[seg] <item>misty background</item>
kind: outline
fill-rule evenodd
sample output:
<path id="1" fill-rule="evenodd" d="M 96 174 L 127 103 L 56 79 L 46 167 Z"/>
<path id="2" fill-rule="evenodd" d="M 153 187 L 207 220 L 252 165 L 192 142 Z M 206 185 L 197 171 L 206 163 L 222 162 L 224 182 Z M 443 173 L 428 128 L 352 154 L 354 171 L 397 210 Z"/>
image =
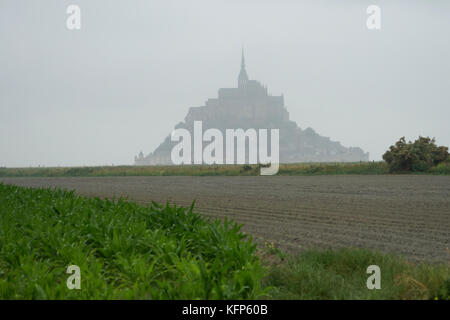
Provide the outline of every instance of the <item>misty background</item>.
<path id="1" fill-rule="evenodd" d="M 176 1 L 48 0 L 44 1 L 0 0 L 0 167 L 108 165 L 133 164 L 135 155 L 141 150 L 146 154 L 153 151 L 186 115 L 190 106 L 202 106 L 207 99 L 217 97 L 217 90 L 222 87 L 236 87 L 242 44 L 245 49 L 248 76 L 268 85 L 269 93 L 276 95 L 284 94 L 286 106 L 292 119 L 303 129 L 311 127 L 319 133 L 347 146 L 359 147 L 370 153 L 370 160 L 380 160 L 385 150 L 402 136 L 413 140 L 419 135 L 436 137 L 438 145 L 450 146 L 450 60 L 450 1 L 372 0 L 319 1 L 203 0 Z M 81 30 L 70 31 L 66 27 L 66 9 L 71 3 L 81 7 Z M 373 4 L 381 7 L 382 28 L 378 32 L 366 28 L 367 7 Z"/>

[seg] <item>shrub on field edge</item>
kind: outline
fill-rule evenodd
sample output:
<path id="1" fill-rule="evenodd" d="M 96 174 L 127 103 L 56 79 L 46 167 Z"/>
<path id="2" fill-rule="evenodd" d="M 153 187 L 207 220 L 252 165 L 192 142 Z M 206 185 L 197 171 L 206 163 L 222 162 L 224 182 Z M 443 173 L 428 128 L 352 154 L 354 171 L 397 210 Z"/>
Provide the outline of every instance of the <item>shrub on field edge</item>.
<path id="1" fill-rule="evenodd" d="M 448 147 L 442 146 L 436 146 L 434 138 L 424 137 L 419 136 L 419 138 L 413 142 L 406 142 L 405 137 L 401 137 L 393 146 L 390 146 L 389 150 L 384 153 L 383 158 L 387 163 L 391 172 L 410 171 L 417 171 L 421 172 L 429 170 L 432 167 L 449 159 Z"/>

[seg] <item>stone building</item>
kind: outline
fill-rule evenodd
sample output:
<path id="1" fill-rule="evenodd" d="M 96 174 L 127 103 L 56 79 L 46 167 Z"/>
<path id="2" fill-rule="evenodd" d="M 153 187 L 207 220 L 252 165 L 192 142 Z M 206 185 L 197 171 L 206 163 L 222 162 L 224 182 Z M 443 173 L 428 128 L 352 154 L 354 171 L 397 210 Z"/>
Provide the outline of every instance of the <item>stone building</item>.
<path id="1" fill-rule="evenodd" d="M 358 148 L 346 148 L 336 141 L 332 141 L 327 137 L 320 136 L 311 127 L 303 130 L 293 121 L 289 120 L 289 113 L 284 104 L 284 96 L 273 96 L 268 93 L 267 87 L 255 80 L 250 80 L 246 70 L 244 52 L 242 52 L 241 65 L 236 88 L 223 88 L 219 89 L 217 98 L 208 99 L 203 106 L 190 108 L 184 122 L 177 124 L 174 128 L 184 128 L 192 132 L 194 121 L 202 121 L 204 130 L 215 127 L 225 133 L 225 129 L 267 129 L 276 128 L 280 130 L 280 163 L 305 162 L 342 162 L 369 161 L 369 154 Z M 176 142 L 172 142 L 169 135 L 154 151 L 146 156 L 141 152 L 135 159 L 135 165 L 165 165 L 172 164 L 171 157 L 171 151 Z"/>

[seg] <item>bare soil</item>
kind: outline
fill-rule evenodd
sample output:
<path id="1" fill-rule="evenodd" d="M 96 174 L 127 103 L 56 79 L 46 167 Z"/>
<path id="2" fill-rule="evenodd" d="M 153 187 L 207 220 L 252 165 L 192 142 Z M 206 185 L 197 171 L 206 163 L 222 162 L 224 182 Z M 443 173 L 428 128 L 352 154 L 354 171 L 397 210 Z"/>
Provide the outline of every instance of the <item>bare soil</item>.
<path id="1" fill-rule="evenodd" d="M 450 176 L 414 175 L 336 175 L 332 176 L 259 176 L 211 177 L 187 176 L 145 177 L 1 178 L 0 182 L 33 187 L 53 187 L 74 189 L 79 195 L 105 197 L 122 196 L 141 203 L 149 203 L 153 200 L 160 203 L 168 202 L 188 206 L 196 199 L 195 210 L 205 216 L 215 218 L 230 217 L 243 224 L 243 231 L 250 234 L 261 244 L 268 241 L 285 250 L 293 252 L 311 248 L 361 247 L 399 254 L 414 261 L 449 262 L 450 256 Z"/>

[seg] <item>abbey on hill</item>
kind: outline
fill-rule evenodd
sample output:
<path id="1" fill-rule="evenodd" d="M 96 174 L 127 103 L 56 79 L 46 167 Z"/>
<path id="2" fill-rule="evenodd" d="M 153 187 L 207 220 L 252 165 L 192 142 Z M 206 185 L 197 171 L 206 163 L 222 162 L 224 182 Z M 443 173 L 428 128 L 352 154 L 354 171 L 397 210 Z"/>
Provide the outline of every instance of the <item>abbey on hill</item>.
<path id="1" fill-rule="evenodd" d="M 270 95 L 266 86 L 261 85 L 258 81 L 249 79 L 246 71 L 244 53 L 242 52 L 241 68 L 238 77 L 238 88 L 223 88 L 219 89 L 217 98 L 208 99 L 204 106 L 190 108 L 184 122 L 177 124 L 174 129 L 183 128 L 193 132 L 194 121 L 203 121 L 203 129 L 216 128 L 223 132 L 227 129 L 240 128 L 245 129 L 279 129 L 279 157 L 280 163 L 304 162 L 346 162 L 369 161 L 369 154 L 357 147 L 345 147 L 336 141 L 332 141 L 327 137 L 320 136 L 311 127 L 303 130 L 293 121 L 289 120 L 289 113 L 284 104 L 284 97 Z M 172 164 L 171 157 L 171 151 L 176 142 L 172 142 L 169 134 L 164 141 L 151 153 L 146 156 L 141 152 L 135 159 L 135 165 L 167 165 Z"/>

